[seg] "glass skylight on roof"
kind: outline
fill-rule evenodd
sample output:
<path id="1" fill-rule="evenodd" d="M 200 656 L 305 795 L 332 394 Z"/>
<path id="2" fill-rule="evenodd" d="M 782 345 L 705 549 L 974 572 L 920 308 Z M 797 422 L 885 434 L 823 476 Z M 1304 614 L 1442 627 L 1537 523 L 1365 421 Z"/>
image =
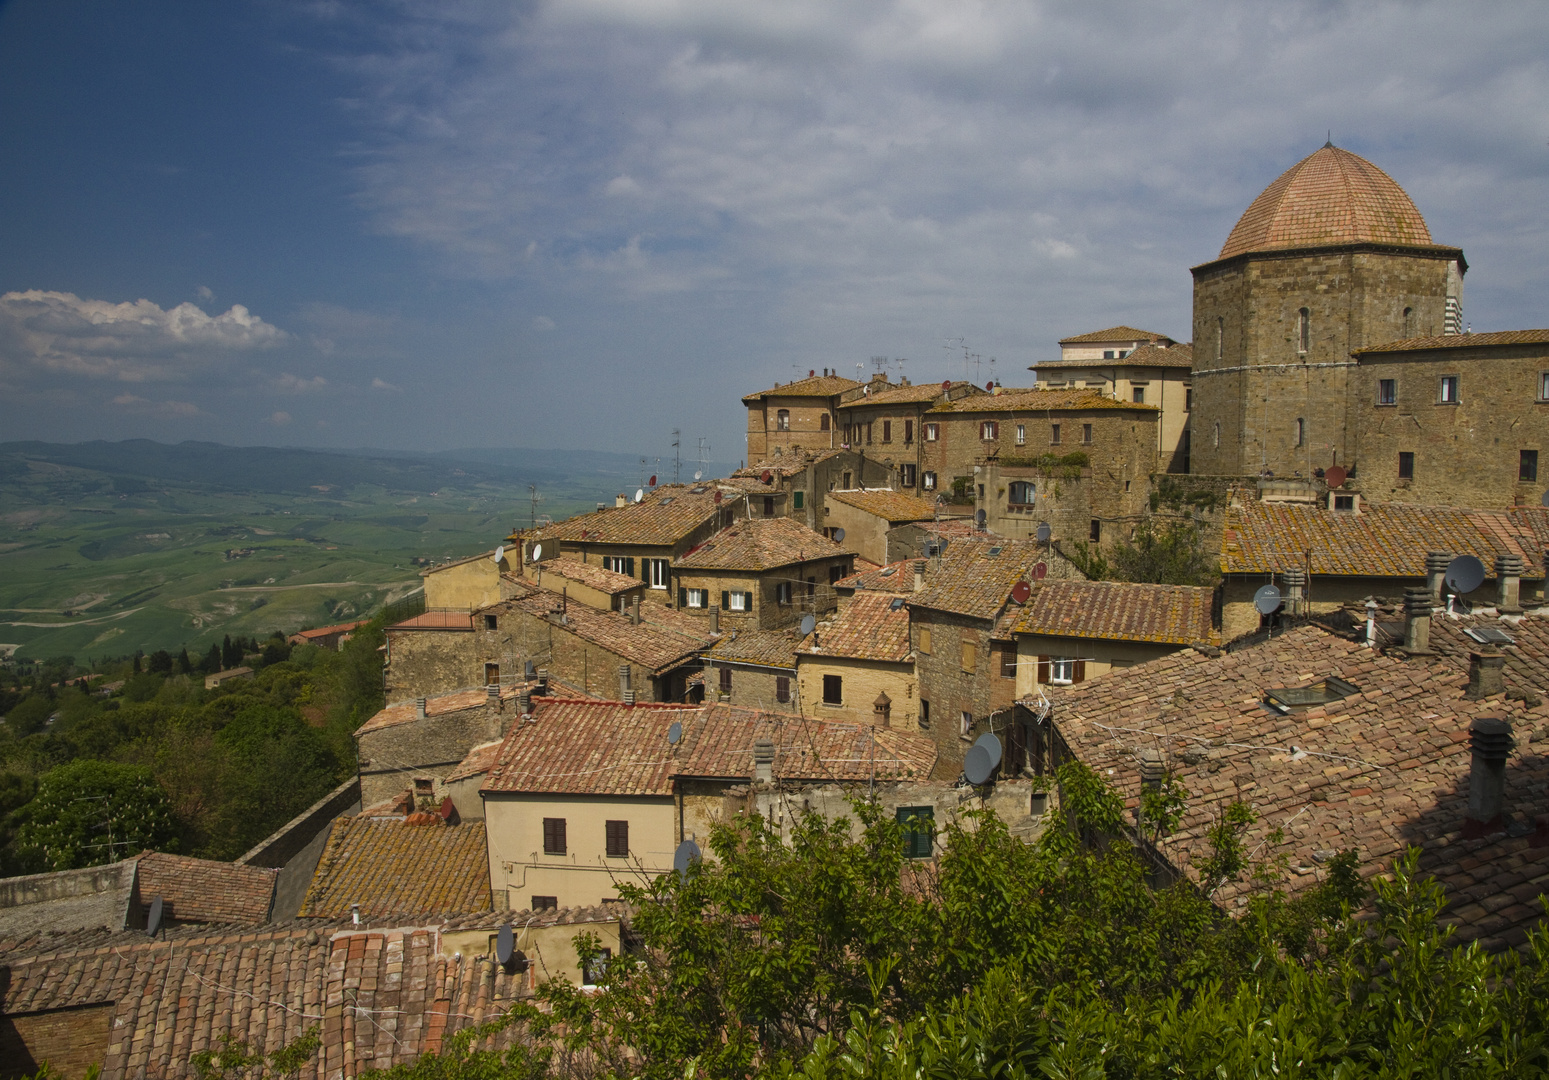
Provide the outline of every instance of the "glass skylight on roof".
<path id="1" fill-rule="evenodd" d="M 703 494 L 709 489 L 705 486 L 697 486 L 690 489 L 691 494 Z"/>
<path id="2" fill-rule="evenodd" d="M 657 505 L 663 506 L 667 505 L 674 501 L 674 497 L 668 497 L 660 498 Z"/>
<path id="3" fill-rule="evenodd" d="M 1515 639 L 1504 631 L 1495 626 L 1467 627 L 1464 632 L 1476 641 L 1482 644 L 1507 645 L 1515 645 Z"/>
<path id="4" fill-rule="evenodd" d="M 1358 687 L 1335 676 L 1329 676 L 1322 680 L 1304 687 L 1292 688 L 1278 688 L 1265 691 L 1265 705 L 1281 714 L 1343 699 L 1359 691 Z"/>
<path id="5" fill-rule="evenodd" d="M 990 547 L 986 555 L 990 557 L 998 556 L 1003 550 L 1001 546 Z"/>
<path id="6" fill-rule="evenodd" d="M 885 577 L 894 574 L 897 568 L 892 566 L 889 566 L 880 572 L 879 576 Z"/>
<path id="7" fill-rule="evenodd" d="M 890 608 L 891 611 L 897 611 L 901 609 L 905 602 L 904 597 L 896 597 L 891 601 Z"/>

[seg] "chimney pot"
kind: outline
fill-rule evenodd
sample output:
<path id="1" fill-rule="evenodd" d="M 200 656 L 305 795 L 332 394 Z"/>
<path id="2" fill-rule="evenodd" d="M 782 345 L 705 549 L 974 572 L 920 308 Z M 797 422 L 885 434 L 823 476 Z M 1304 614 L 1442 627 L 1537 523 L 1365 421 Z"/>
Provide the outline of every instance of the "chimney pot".
<path id="1" fill-rule="evenodd" d="M 1498 596 L 1497 607 L 1500 612 L 1510 614 L 1520 613 L 1520 591 L 1521 577 L 1524 571 L 1523 560 L 1516 554 L 1509 553 L 1498 555 L 1495 561 L 1495 568 L 1498 584 Z"/>
<path id="2" fill-rule="evenodd" d="M 1161 753 L 1155 748 L 1146 748 L 1141 751 L 1139 757 L 1139 768 L 1142 786 L 1142 790 L 1159 791 L 1165 775 L 1165 767 Z"/>
<path id="3" fill-rule="evenodd" d="M 1439 606 L 1441 602 L 1442 588 L 1446 570 L 1452 559 L 1451 552 L 1428 552 L 1425 560 L 1427 580 L 1426 588 L 1433 598 L 1433 604 Z"/>
<path id="4" fill-rule="evenodd" d="M 766 736 L 761 736 L 753 743 L 754 775 L 754 782 L 759 783 L 773 783 L 773 765 L 775 758 L 775 747 L 772 741 Z"/>
<path id="5" fill-rule="evenodd" d="M 1470 726 L 1471 762 L 1468 809 L 1463 831 L 1465 837 L 1476 838 L 1498 831 L 1503 827 L 1505 762 L 1514 745 L 1510 723 L 1499 717 L 1481 717 Z"/>
<path id="6" fill-rule="evenodd" d="M 1433 598 L 1430 592 L 1423 588 L 1410 588 L 1405 591 L 1404 603 L 1405 611 L 1405 650 L 1412 653 L 1425 653 L 1429 651 L 1429 637 Z"/>
<path id="7" fill-rule="evenodd" d="M 498 683 L 491 683 L 486 687 L 488 703 L 498 706 L 500 699 L 500 688 Z"/>
<path id="8" fill-rule="evenodd" d="M 1280 576 L 1286 591 L 1286 604 L 1287 612 L 1293 616 L 1299 616 L 1303 614 L 1303 606 L 1306 577 L 1305 571 L 1297 566 L 1282 571 Z"/>
<path id="9" fill-rule="evenodd" d="M 913 562 L 914 588 L 915 592 L 923 591 L 924 587 L 924 577 L 926 570 L 926 561 L 922 559 L 918 559 Z"/>
<path id="10" fill-rule="evenodd" d="M 532 694 L 530 690 L 524 690 L 519 696 L 519 704 L 521 716 L 530 716 L 532 712 Z"/>
<path id="11" fill-rule="evenodd" d="M 618 675 L 621 699 L 628 700 L 627 696 L 631 689 L 631 675 L 629 665 L 624 664 L 619 666 L 618 671 Z"/>
<path id="12" fill-rule="evenodd" d="M 874 724 L 879 727 L 890 727 L 890 698 L 882 691 L 874 702 Z"/>
<path id="13" fill-rule="evenodd" d="M 427 698 L 419 696 L 416 700 L 416 717 L 422 719 L 427 717 Z"/>
<path id="14" fill-rule="evenodd" d="M 641 597 L 636 594 L 630 609 L 630 620 L 632 624 L 637 625 L 641 624 Z"/>
<path id="15" fill-rule="evenodd" d="M 636 693 L 633 689 L 623 691 L 623 700 L 625 704 L 632 707 L 636 702 Z"/>
<path id="16" fill-rule="evenodd" d="M 1469 683 L 1464 697 L 1469 700 L 1478 700 L 1504 692 L 1504 666 L 1507 656 L 1493 645 L 1486 644 L 1476 651 L 1470 652 Z"/>

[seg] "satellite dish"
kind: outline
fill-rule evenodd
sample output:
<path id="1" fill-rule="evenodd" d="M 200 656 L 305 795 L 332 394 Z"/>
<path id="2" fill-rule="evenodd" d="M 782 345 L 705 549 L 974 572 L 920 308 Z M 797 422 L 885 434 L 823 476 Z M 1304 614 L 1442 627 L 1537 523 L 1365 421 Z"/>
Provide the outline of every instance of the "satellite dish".
<path id="1" fill-rule="evenodd" d="M 636 491 L 633 502 L 639 503 L 643 500 L 644 492 L 644 488 L 640 488 Z"/>
<path id="2" fill-rule="evenodd" d="M 717 504 L 721 503 L 723 496 L 721 491 L 717 490 L 714 494 L 714 502 Z"/>
<path id="3" fill-rule="evenodd" d="M 509 970 L 515 951 L 515 945 L 513 928 L 511 923 L 507 922 L 500 927 L 497 935 L 495 952 L 497 962 L 504 968 Z"/>
<path id="4" fill-rule="evenodd" d="M 1043 580 L 1047 575 L 1048 569 L 1046 563 L 1041 562 L 1036 564 L 1033 570 L 1033 576 L 1035 580 Z"/>
<path id="5" fill-rule="evenodd" d="M 1460 555 L 1452 560 L 1447 566 L 1444 577 L 1445 584 L 1454 594 L 1461 595 L 1474 591 L 1483 583 L 1485 576 L 1485 568 L 1479 559 L 1471 555 Z"/>
<path id="6" fill-rule="evenodd" d="M 816 624 L 815 616 L 811 614 L 806 614 L 802 619 L 800 625 L 800 631 L 803 637 L 808 636 L 813 632 Z"/>
<path id="7" fill-rule="evenodd" d="M 761 482 L 767 485 L 772 481 L 772 474 L 770 470 L 764 470 L 761 474 L 760 478 Z"/>
<path id="8" fill-rule="evenodd" d="M 975 743 L 965 755 L 963 769 L 965 777 L 970 784 L 977 786 L 987 783 L 996 766 L 987 747 Z"/>
<path id="9" fill-rule="evenodd" d="M 685 840 L 676 847 L 673 859 L 673 868 L 679 875 L 681 879 L 686 880 L 690 866 L 701 858 L 701 851 L 698 845 L 692 840 Z"/>
<path id="10" fill-rule="evenodd" d="M 701 480 L 703 475 L 702 471 L 696 470 L 693 476 L 693 480 L 697 481 Z"/>
<path id="11" fill-rule="evenodd" d="M 845 537 L 845 529 L 839 528 L 834 531 L 833 540 L 838 543 L 842 543 Z"/>
<path id="12" fill-rule="evenodd" d="M 531 557 L 533 562 L 538 562 L 541 558 L 542 547 L 541 544 L 536 544 L 533 549 Z"/>
<path id="13" fill-rule="evenodd" d="M 649 479 L 648 483 L 650 487 L 655 487 L 657 484 L 657 476 L 653 474 Z"/>
<path id="14" fill-rule="evenodd" d="M 985 384 L 986 391 L 993 391 L 994 387 L 993 379 Z"/>
<path id="15" fill-rule="evenodd" d="M 146 932 L 148 936 L 155 937 L 162 927 L 164 915 L 164 904 L 162 896 L 155 896 L 152 901 L 148 912 Z"/>
<path id="16" fill-rule="evenodd" d="M 496 548 L 493 557 L 493 561 L 497 564 L 501 562 L 504 556 L 504 548 L 502 544 Z"/>
<path id="17" fill-rule="evenodd" d="M 682 725 L 680 721 L 673 721 L 669 727 L 667 736 L 669 744 L 675 746 L 682 740 Z"/>
<path id="18" fill-rule="evenodd" d="M 980 528 L 984 528 L 987 518 L 986 512 L 984 509 L 980 509 L 976 512 L 975 519 Z"/>
<path id="19" fill-rule="evenodd" d="M 1040 522 L 1036 529 L 1035 536 L 1037 541 L 1042 542 L 1048 542 L 1052 534 L 1052 530 L 1050 526 L 1047 522 Z"/>
<path id="20" fill-rule="evenodd" d="M 977 739 L 974 745 L 983 747 L 990 756 L 992 767 L 1000 765 L 1003 755 L 1002 744 L 998 737 L 992 733 L 986 733 Z"/>
<path id="21" fill-rule="evenodd" d="M 1013 600 L 1019 604 L 1026 603 L 1030 595 L 1031 589 L 1029 583 L 1025 581 L 1018 581 L 1013 587 L 1011 594 Z"/>
<path id="22" fill-rule="evenodd" d="M 1270 615 L 1281 607 L 1281 595 L 1279 589 L 1272 584 L 1266 584 L 1255 593 L 1253 603 L 1255 609 L 1263 615 Z"/>
<path id="23" fill-rule="evenodd" d="M 1330 489 L 1340 488 L 1347 478 L 1347 470 L 1343 467 L 1335 465 L 1326 470 L 1324 477 L 1327 484 Z"/>
<path id="24" fill-rule="evenodd" d="M 942 384 L 942 392 L 947 394 L 950 390 L 951 386 L 951 380 L 944 380 Z"/>
<path id="25" fill-rule="evenodd" d="M 1549 507 L 1549 489 L 1547 489 L 1541 499 L 1541 503 L 1546 507 Z"/>

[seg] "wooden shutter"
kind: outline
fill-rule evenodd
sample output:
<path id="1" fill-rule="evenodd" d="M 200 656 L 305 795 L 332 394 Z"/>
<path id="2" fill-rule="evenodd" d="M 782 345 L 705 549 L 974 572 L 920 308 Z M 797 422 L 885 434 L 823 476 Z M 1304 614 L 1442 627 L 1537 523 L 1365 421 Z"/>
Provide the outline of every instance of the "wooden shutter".
<path id="1" fill-rule="evenodd" d="M 1073 665 L 1072 683 L 1083 683 L 1085 676 L 1085 660 L 1076 660 Z"/>
<path id="2" fill-rule="evenodd" d="M 753 601 L 754 595 L 751 591 L 744 594 L 744 611 L 750 613 L 753 611 Z"/>
<path id="3" fill-rule="evenodd" d="M 627 576 L 631 576 L 632 577 L 635 570 L 635 561 L 634 557 L 627 557 L 626 562 L 627 568 L 625 572 Z"/>
<path id="4" fill-rule="evenodd" d="M 651 584 L 651 573 L 652 559 L 642 557 L 641 562 L 642 581 L 648 586 Z"/>
<path id="5" fill-rule="evenodd" d="M 687 609 L 688 605 L 687 590 L 686 588 L 680 587 L 679 592 L 679 605 L 680 609 Z"/>
<path id="6" fill-rule="evenodd" d="M 780 703 L 788 703 L 790 699 L 789 677 L 776 676 L 776 700 Z"/>
<path id="7" fill-rule="evenodd" d="M 1037 682 L 1041 685 L 1048 685 L 1051 677 L 1051 657 L 1047 655 L 1040 655 L 1037 659 Z"/>
<path id="8" fill-rule="evenodd" d="M 628 820 L 606 820 L 605 826 L 606 855 L 610 857 L 627 858 L 629 854 L 629 841 L 628 837 L 629 825 Z"/>
<path id="9" fill-rule="evenodd" d="M 729 597 L 729 591 L 723 590 L 722 592 L 721 607 L 723 612 L 726 612 L 730 610 Z"/>
<path id="10" fill-rule="evenodd" d="M 566 854 L 566 821 L 562 818 L 543 818 L 543 846 L 545 854 Z"/>

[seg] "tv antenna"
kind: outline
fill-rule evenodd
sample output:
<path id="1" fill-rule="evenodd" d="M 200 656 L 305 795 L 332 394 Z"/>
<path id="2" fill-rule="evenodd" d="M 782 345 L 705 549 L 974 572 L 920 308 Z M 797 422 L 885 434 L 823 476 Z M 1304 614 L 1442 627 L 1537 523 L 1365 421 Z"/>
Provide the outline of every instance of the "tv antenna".
<path id="1" fill-rule="evenodd" d="M 884 374 L 890 359 L 884 355 L 875 355 L 870 358 L 870 361 L 875 368 L 877 374 Z"/>
<path id="2" fill-rule="evenodd" d="M 536 529 L 536 506 L 540 500 L 540 496 L 536 487 L 534 484 L 529 484 L 531 509 L 530 514 L 530 527 Z"/>
<path id="3" fill-rule="evenodd" d="M 698 467 L 696 476 L 696 480 L 701 479 L 704 472 L 708 453 L 710 448 L 704 436 L 698 437 L 697 460 Z"/>
<path id="4" fill-rule="evenodd" d="M 681 443 L 681 429 L 675 428 L 671 431 L 672 437 L 671 446 L 674 452 L 673 456 L 674 472 L 674 484 L 680 483 L 681 465 L 680 447 Z"/>

